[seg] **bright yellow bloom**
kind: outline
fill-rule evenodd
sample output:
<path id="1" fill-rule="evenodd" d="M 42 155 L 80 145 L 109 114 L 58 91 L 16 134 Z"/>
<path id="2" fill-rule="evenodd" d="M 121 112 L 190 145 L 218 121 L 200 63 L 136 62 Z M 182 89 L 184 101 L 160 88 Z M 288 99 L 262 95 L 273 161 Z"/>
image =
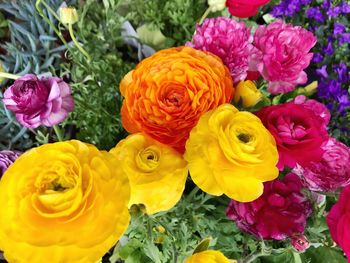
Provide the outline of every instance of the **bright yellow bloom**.
<path id="1" fill-rule="evenodd" d="M 218 196 L 224 194 L 235 200 L 242 202 L 249 202 L 258 198 L 263 192 L 263 182 L 275 179 L 278 175 L 278 170 L 276 167 L 278 160 L 278 154 L 274 138 L 264 126 L 258 117 L 251 113 L 247 112 L 240 112 L 233 106 L 229 104 L 220 105 L 217 109 L 208 112 L 203 115 L 195 128 L 191 131 L 189 140 L 187 140 L 185 158 L 189 164 L 190 175 L 195 183 L 204 191 L 212 195 Z"/>
<path id="2" fill-rule="evenodd" d="M 127 205 L 129 201 L 130 191 L 128 180 L 116 162 L 114 156 L 110 153 L 99 151 L 96 147 L 75 140 L 44 145 L 33 149 L 19 157 L 16 161 L 5 173 L 0 182 L 0 250 L 4 250 L 6 261 L 20 263 L 41 263 L 45 262 L 56 263 L 69 262 L 78 263 L 96 262 L 117 242 L 128 226 L 130 218 Z"/>
<path id="3" fill-rule="evenodd" d="M 240 81 L 237 87 L 236 86 L 236 91 L 235 95 L 234 100 L 237 103 L 241 100 L 244 108 L 252 107 L 254 106 L 261 100 L 262 96 L 261 92 L 259 91 L 253 81 L 248 80 L 246 81 Z"/>
<path id="4" fill-rule="evenodd" d="M 129 178 L 131 189 L 131 197 L 129 205 L 137 204 L 141 204 L 145 205 L 148 214 L 153 214 L 161 211 L 165 211 L 175 206 L 180 199 L 184 189 L 186 180 L 188 173 L 187 163 L 179 153 L 171 148 L 156 141 L 140 133 L 129 135 L 126 139 L 119 142 L 117 146 L 110 151 L 116 156 L 119 161 L 120 165 Z"/>
<path id="5" fill-rule="evenodd" d="M 224 256 L 224 254 L 219 251 L 211 250 L 205 250 L 207 251 L 200 252 L 193 255 L 186 259 L 185 263 L 230 263 L 229 259 Z"/>

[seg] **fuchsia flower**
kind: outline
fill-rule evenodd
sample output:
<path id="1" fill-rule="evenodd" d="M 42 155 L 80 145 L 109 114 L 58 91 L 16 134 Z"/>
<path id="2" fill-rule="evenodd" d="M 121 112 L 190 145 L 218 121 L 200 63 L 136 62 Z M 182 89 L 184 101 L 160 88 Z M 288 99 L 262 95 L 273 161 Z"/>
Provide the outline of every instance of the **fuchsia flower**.
<path id="1" fill-rule="evenodd" d="M 308 188 L 313 191 L 334 191 L 339 188 L 344 187 L 350 184 L 350 150 L 347 146 L 333 138 L 330 138 L 325 146 L 323 147 L 324 153 L 321 160 L 318 162 L 312 162 L 306 166 L 297 165 L 293 170 L 302 180 L 304 184 Z"/>
<path id="2" fill-rule="evenodd" d="M 268 0 L 227 0 L 226 4 L 229 9 L 229 11 L 232 15 L 237 17 L 244 18 L 250 17 L 256 15 L 260 7 L 268 3 L 270 1 Z"/>
<path id="3" fill-rule="evenodd" d="M 5 150 L 1 151 L 0 152 L 0 179 L 10 165 L 21 155 L 21 152 L 16 151 Z"/>
<path id="4" fill-rule="evenodd" d="M 324 104 L 312 99 L 307 99 L 307 97 L 303 95 L 300 95 L 296 97 L 293 102 L 296 104 L 299 104 L 303 106 L 308 109 L 312 110 L 315 114 L 315 115 L 320 116 L 323 120 L 324 125 L 327 127 L 331 118 L 331 115 L 328 109 Z"/>
<path id="5" fill-rule="evenodd" d="M 295 174 L 289 173 L 281 180 L 276 180 L 264 183 L 264 191 L 263 195 L 253 202 L 242 203 L 232 200 L 231 201 L 226 211 L 227 216 L 237 224 L 238 228 L 251 234 L 259 238 L 281 240 L 292 236 L 296 233 L 303 233 L 306 225 L 306 221 L 311 212 L 311 205 L 306 198 L 301 192 L 302 186 L 300 179 Z"/>
<path id="6" fill-rule="evenodd" d="M 270 106 L 262 108 L 257 114 L 265 126 L 275 138 L 279 154 L 279 162 L 277 166 L 281 171 L 286 166 L 293 168 L 298 164 L 305 166 L 314 161 L 320 161 L 324 152 L 322 146 L 327 143 L 329 136 L 323 119 L 305 106 L 293 103 L 285 103 L 285 104 Z"/>
<path id="7" fill-rule="evenodd" d="M 204 51 L 208 51 L 216 55 L 222 59 L 224 63 L 229 69 L 234 82 L 237 82 L 246 78 L 249 67 L 249 60 L 251 55 L 255 53 L 254 48 L 252 44 L 253 38 L 250 33 L 250 29 L 246 27 L 245 23 L 224 17 L 205 19 L 202 25 L 197 25 L 195 33 L 191 42 L 187 42 L 186 45 Z"/>
<path id="8" fill-rule="evenodd" d="M 341 192 L 340 197 L 338 201 L 331 209 L 327 217 L 327 222 L 330 232 L 332 239 L 343 249 L 348 259 L 348 263 L 350 260 L 350 235 L 349 237 L 350 229 L 350 186 L 346 186 Z"/>
<path id="9" fill-rule="evenodd" d="M 269 81 L 268 91 L 273 94 L 284 93 L 294 90 L 295 86 L 299 84 L 303 84 L 307 82 L 307 75 L 303 70 L 308 67 L 313 56 L 313 54 L 309 53 L 311 48 L 316 44 L 317 40 L 315 36 L 310 32 L 298 26 L 294 26 L 290 24 L 286 24 L 282 21 L 277 21 L 265 26 L 259 26 L 254 35 L 254 41 L 255 47 L 259 50 L 259 54 L 254 57 L 253 70 L 255 69 L 261 73 L 265 80 Z"/>
<path id="10" fill-rule="evenodd" d="M 67 117 L 68 113 L 73 111 L 74 107 L 74 102 L 71 93 L 71 89 L 69 85 L 59 78 L 53 77 L 39 79 L 34 75 L 28 74 L 16 80 L 13 85 L 8 88 L 5 92 L 3 102 L 8 109 L 14 112 L 19 123 L 28 128 L 36 128 L 41 125 L 51 127 L 63 121 Z"/>

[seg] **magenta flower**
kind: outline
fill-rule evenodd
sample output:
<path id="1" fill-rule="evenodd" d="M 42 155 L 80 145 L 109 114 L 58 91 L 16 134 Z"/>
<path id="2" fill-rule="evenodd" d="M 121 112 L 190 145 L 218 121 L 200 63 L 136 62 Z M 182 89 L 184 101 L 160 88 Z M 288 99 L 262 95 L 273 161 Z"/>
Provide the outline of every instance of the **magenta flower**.
<path id="1" fill-rule="evenodd" d="M 290 173 L 281 180 L 275 180 L 270 182 L 264 183 L 264 191 L 263 195 L 254 201 L 246 203 L 242 203 L 232 200 L 231 201 L 226 211 L 227 216 L 237 224 L 238 228 L 262 239 L 270 239 L 281 240 L 292 236 L 296 233 L 303 233 L 306 225 L 306 221 L 311 212 L 311 205 L 306 198 L 301 192 L 302 186 L 300 179 L 294 174 Z"/>
<path id="2" fill-rule="evenodd" d="M 16 151 L 2 150 L 4 151 L 0 151 L 0 179 L 10 165 L 21 155 L 21 152 Z"/>
<path id="3" fill-rule="evenodd" d="M 303 70 L 308 67 L 313 56 L 313 54 L 309 53 L 311 48 L 316 44 L 317 40 L 315 36 L 310 32 L 298 26 L 286 24 L 282 21 L 277 21 L 265 26 L 260 26 L 256 31 L 254 37 L 255 46 L 259 51 L 258 55 L 254 57 L 252 70 L 256 70 L 261 73 L 265 80 L 269 81 L 268 91 L 273 94 L 290 92 L 295 89 L 296 85 L 301 84 L 305 84 L 307 81 L 307 75 Z"/>
<path id="4" fill-rule="evenodd" d="M 323 119 L 325 127 L 327 127 L 331 118 L 331 115 L 328 109 L 324 104 L 312 99 L 308 99 L 307 97 L 303 95 L 299 95 L 294 99 L 294 103 L 296 104 L 300 104 L 306 108 L 313 111 L 316 115 L 321 117 Z"/>
<path id="5" fill-rule="evenodd" d="M 245 80 L 249 66 L 249 60 L 251 55 L 256 51 L 252 44 L 253 38 L 250 33 L 250 29 L 246 27 L 245 23 L 224 17 L 218 17 L 216 18 L 206 19 L 202 25 L 197 25 L 196 30 L 191 42 L 187 42 L 186 45 L 201 50 L 210 52 L 216 55 L 222 59 L 224 63 L 229 69 L 234 82 L 238 82 L 241 80 Z"/>
<path id="6" fill-rule="evenodd" d="M 50 127 L 62 122 L 67 117 L 68 113 L 74 111 L 74 102 L 71 93 L 71 87 L 61 79 L 56 77 L 52 77 L 39 79 L 34 75 L 28 74 L 16 80 L 13 85 L 8 88 L 5 92 L 3 101 L 7 109 L 8 109 L 14 112 L 19 123 L 28 128 L 36 128 L 41 125 Z"/>
<path id="7" fill-rule="evenodd" d="M 325 146 L 323 146 L 324 152 L 321 161 L 317 162 L 313 162 L 306 166 L 297 165 L 293 172 L 297 174 L 302 180 L 304 184 L 308 188 L 313 191 L 335 191 L 336 189 L 344 187 L 350 184 L 350 150 L 347 146 L 333 138 L 330 138 Z"/>
<path id="8" fill-rule="evenodd" d="M 291 244 L 296 251 L 301 252 L 305 252 L 310 246 L 310 244 L 307 238 L 307 237 L 302 234 L 299 233 L 297 234 L 292 235 L 291 240 Z"/>

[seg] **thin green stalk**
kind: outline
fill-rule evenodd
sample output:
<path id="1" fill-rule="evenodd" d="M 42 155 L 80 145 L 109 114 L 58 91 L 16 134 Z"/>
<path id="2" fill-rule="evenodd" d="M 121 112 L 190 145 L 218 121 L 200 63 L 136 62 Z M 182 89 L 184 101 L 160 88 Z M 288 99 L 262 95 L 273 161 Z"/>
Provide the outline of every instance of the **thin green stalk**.
<path id="1" fill-rule="evenodd" d="M 211 11 L 211 7 L 209 7 L 205 12 L 201 18 L 199 22 L 199 25 L 201 25 L 205 19 L 209 14 Z"/>
<path id="2" fill-rule="evenodd" d="M 58 141 L 60 141 L 60 142 L 64 140 L 62 131 L 58 125 L 54 125 L 53 128 L 57 136 Z"/>
<path id="3" fill-rule="evenodd" d="M 43 11 L 40 5 L 42 1 L 43 0 L 37 0 L 35 5 L 36 7 L 36 9 L 40 15 L 50 26 L 54 31 L 58 37 L 59 37 L 62 42 L 67 48 L 69 47 L 68 44 L 65 39 L 64 39 L 62 34 L 57 28 L 43 12 Z"/>
<path id="4" fill-rule="evenodd" d="M 79 43 L 76 38 L 75 38 L 72 24 L 69 24 L 69 27 L 68 27 L 70 35 L 74 43 L 79 50 L 88 60 L 89 61 L 91 61 L 91 57 L 90 56 L 87 52 Z"/>
<path id="5" fill-rule="evenodd" d="M 59 21 L 60 21 L 60 19 L 56 12 L 43 0 L 41 0 L 42 3 L 51 14 Z M 66 28 L 67 26 L 62 23 Z"/>
<path id="6" fill-rule="evenodd" d="M 16 79 L 20 78 L 20 76 L 8 73 L 2 72 L 0 72 L 0 78 L 4 78 L 16 80 Z"/>

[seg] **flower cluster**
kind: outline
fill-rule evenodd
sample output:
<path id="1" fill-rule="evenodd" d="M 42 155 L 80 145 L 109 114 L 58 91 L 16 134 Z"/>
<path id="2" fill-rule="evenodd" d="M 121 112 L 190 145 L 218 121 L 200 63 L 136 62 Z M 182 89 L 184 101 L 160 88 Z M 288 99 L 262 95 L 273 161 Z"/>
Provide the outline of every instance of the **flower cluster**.
<path id="1" fill-rule="evenodd" d="M 291 21 L 299 23 L 308 23 L 308 29 L 316 35 L 318 39 L 318 43 L 314 50 L 313 65 L 310 71 L 312 78 L 317 79 L 319 83 L 317 92 L 319 97 L 325 101 L 328 108 L 333 111 L 331 113 L 337 120 L 330 124 L 332 130 L 338 130 L 343 134 L 346 142 L 350 132 L 349 121 L 346 115 L 350 106 L 350 98 L 348 90 L 350 83 L 350 72 L 348 54 L 350 39 L 350 24 L 348 18 L 350 11 L 350 3 L 347 1 L 334 1 L 326 0 L 322 1 L 300 0 L 283 0 L 281 3 L 273 7 L 271 14 L 277 18 L 282 18 L 287 21 Z"/>
<path id="2" fill-rule="evenodd" d="M 307 76 L 304 71 L 309 65 L 313 55 L 309 50 L 316 44 L 316 39 L 312 33 L 302 28 L 287 24 L 282 21 L 277 21 L 267 26 L 260 26 L 252 36 L 249 30 L 243 22 L 238 22 L 235 20 L 223 17 L 204 20 L 204 24 L 198 25 L 192 40 L 188 45 L 201 50 L 211 52 L 220 57 L 228 68 L 235 83 L 241 80 L 245 80 L 250 72 L 258 72 L 269 84 L 268 88 L 269 92 L 273 94 L 290 92 L 299 84 L 305 84 L 307 81 Z"/>
<path id="3" fill-rule="evenodd" d="M 54 127 L 59 142 L 49 143 L 52 129 L 42 128 L 48 134 L 46 138 L 41 131 L 30 130 L 40 139 L 39 146 L 22 153 L 17 151 L 0 151 L 0 249 L 9 262 L 81 262 L 98 262 L 108 250 L 116 244 L 125 232 L 128 238 L 139 237 L 132 231 L 127 231 L 131 215 L 135 217 L 130 226 L 146 223 L 149 236 L 147 242 L 149 258 L 159 249 L 154 244 L 152 223 L 160 223 L 156 228 L 161 235 L 168 231 L 172 239 L 176 240 L 173 230 L 181 218 L 174 218 L 174 227 L 168 229 L 158 217 L 176 206 L 187 189 L 186 181 L 192 181 L 198 188 L 190 194 L 200 190 L 216 198 L 223 195 L 231 198 L 225 214 L 242 231 L 262 240 L 288 240 L 297 252 L 303 252 L 309 247 L 307 223 L 313 211 L 322 212 L 325 200 L 322 192 L 336 193 L 342 190 L 339 201 L 330 211 L 327 220 L 332 238 L 350 256 L 348 233 L 350 229 L 349 217 L 350 191 L 350 148 L 333 137 L 329 130 L 332 120 L 330 111 L 333 107 L 306 97 L 311 87 L 301 88 L 296 87 L 308 83 L 307 68 L 312 61 L 323 62 L 321 51 L 315 55 L 310 51 L 316 44 L 317 23 L 326 23 L 326 18 L 350 13 L 350 5 L 344 2 L 334 4 L 327 0 L 314 5 L 310 0 L 281 1 L 272 11 L 275 17 L 293 17 L 307 5 L 306 18 L 312 21 L 307 29 L 279 20 L 251 29 L 248 23 L 227 17 L 203 18 L 197 26 L 192 39 L 183 46 L 169 48 L 155 52 L 143 60 L 120 81 L 119 88 L 123 99 L 120 112 L 122 125 L 129 134 L 108 151 L 100 151 L 93 145 L 76 140 L 65 140 L 56 125 L 64 121 L 74 109 L 71 87 L 62 79 L 55 77 L 40 77 L 30 74 L 17 78 L 4 93 L 3 102 L 7 109 L 13 112 L 21 125 L 31 129 L 41 126 Z M 325 82 L 319 84 L 318 91 L 321 98 L 337 97 L 340 115 L 347 110 L 350 100 L 341 85 L 350 81 L 347 63 L 337 63 L 331 66 L 323 65 L 314 71 Z M 223 10 L 226 5 L 231 15 L 244 18 L 254 16 L 268 0 L 209 0 L 207 13 Z M 200 243 L 190 256 L 186 247 L 185 262 L 227 263 L 232 261 L 218 250 L 208 250 L 209 240 Z M 334 54 L 334 43 L 341 45 L 348 41 L 348 28 L 341 22 L 335 24 L 327 45 L 322 46 L 323 54 Z M 72 25 L 78 21 L 77 9 L 61 8 L 61 23 L 67 24 L 72 37 Z M 337 79 L 329 79 L 332 70 L 338 75 Z M 91 62 L 90 57 L 78 43 L 78 47 Z M 255 254 L 242 261 L 251 261 Z"/>

